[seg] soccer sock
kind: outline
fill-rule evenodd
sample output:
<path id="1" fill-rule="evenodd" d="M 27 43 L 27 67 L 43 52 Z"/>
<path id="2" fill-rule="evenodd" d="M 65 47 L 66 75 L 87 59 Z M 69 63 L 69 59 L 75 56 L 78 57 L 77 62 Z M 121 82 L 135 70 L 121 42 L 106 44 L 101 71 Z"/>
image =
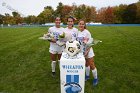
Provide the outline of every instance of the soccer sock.
<path id="1" fill-rule="evenodd" d="M 90 74 L 90 66 L 88 66 L 85 68 L 86 72 L 86 76 L 89 76 Z"/>
<path id="2" fill-rule="evenodd" d="M 94 79 L 97 79 L 97 70 L 96 67 L 93 71 L 92 69 L 92 72 Z"/>
<path id="3" fill-rule="evenodd" d="M 52 61 L 51 65 L 52 69 L 52 72 L 55 72 L 56 62 L 57 61 Z"/>

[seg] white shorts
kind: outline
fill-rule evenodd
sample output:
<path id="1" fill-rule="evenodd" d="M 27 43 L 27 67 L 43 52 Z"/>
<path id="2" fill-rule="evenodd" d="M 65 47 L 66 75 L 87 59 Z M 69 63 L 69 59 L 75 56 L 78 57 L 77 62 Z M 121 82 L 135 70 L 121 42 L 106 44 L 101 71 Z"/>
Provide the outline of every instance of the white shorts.
<path id="1" fill-rule="evenodd" d="M 51 45 L 49 49 L 49 52 L 53 54 L 61 54 L 63 52 L 64 48 L 64 46 L 61 46 L 61 47 L 57 45 L 53 44 L 55 45 Z"/>
<path id="2" fill-rule="evenodd" d="M 49 49 L 49 52 L 53 54 L 62 54 L 63 51 L 59 50 L 61 51 L 56 51 Z"/>
<path id="3" fill-rule="evenodd" d="M 90 58 L 96 55 L 94 54 L 93 49 L 92 47 L 91 47 L 89 51 L 87 56 L 86 57 L 86 58 Z"/>

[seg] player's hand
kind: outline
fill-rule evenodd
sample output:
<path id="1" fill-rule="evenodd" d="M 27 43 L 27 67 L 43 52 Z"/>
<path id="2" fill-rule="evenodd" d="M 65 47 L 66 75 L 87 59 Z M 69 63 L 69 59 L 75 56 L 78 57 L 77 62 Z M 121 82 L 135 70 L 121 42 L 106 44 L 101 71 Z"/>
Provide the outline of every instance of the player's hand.
<path id="1" fill-rule="evenodd" d="M 53 39 L 47 40 L 53 43 L 56 43 L 56 41 L 53 37 Z"/>
<path id="2" fill-rule="evenodd" d="M 84 54 L 85 58 L 87 56 L 88 52 L 89 51 L 85 51 Z"/>
<path id="3" fill-rule="evenodd" d="M 88 49 L 84 52 L 84 56 L 86 57 L 88 55 L 90 48 Z"/>

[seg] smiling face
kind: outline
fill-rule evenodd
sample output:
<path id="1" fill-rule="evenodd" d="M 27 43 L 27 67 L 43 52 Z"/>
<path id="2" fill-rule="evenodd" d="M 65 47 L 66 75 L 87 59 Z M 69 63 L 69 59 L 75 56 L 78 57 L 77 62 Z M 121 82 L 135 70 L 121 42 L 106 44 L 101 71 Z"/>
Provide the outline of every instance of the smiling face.
<path id="1" fill-rule="evenodd" d="M 60 17 L 56 17 L 55 22 L 56 27 L 60 27 L 61 20 Z"/>
<path id="2" fill-rule="evenodd" d="M 67 21 L 68 28 L 72 29 L 70 28 L 72 28 L 74 24 L 74 20 L 72 18 L 68 18 L 68 23 Z"/>
<path id="3" fill-rule="evenodd" d="M 80 31 L 83 31 L 85 29 L 85 25 L 86 26 L 84 21 L 82 20 L 78 22 L 80 23 L 78 24 Z"/>

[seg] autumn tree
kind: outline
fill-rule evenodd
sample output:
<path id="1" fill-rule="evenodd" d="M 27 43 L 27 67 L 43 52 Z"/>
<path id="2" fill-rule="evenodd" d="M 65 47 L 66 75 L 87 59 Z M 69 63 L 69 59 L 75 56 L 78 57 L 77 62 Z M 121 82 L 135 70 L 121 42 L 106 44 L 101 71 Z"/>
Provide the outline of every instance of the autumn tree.
<path id="1" fill-rule="evenodd" d="M 135 23 L 139 23 L 140 25 L 140 2 L 139 0 L 136 4 L 137 8 L 136 18 Z"/>
<path id="2" fill-rule="evenodd" d="M 106 9 L 105 7 L 100 9 L 97 11 L 96 19 L 96 23 L 97 22 L 105 23 L 105 15 L 104 17 Z"/>
<path id="3" fill-rule="evenodd" d="M 28 15 L 28 16 L 24 18 L 24 22 L 28 24 L 37 24 L 37 17 L 33 15 Z"/>
<path id="4" fill-rule="evenodd" d="M 23 21 L 23 19 L 18 12 L 12 12 L 13 18 L 13 19 L 15 22 L 13 23 L 17 24 L 21 24 Z"/>
<path id="5" fill-rule="evenodd" d="M 4 15 L 1 15 L 0 13 L 0 24 L 3 24 L 4 19 Z"/>
<path id="6" fill-rule="evenodd" d="M 40 24 L 49 23 L 47 22 L 52 22 L 53 21 L 52 17 L 53 13 L 53 11 L 52 7 L 48 6 L 49 7 L 45 7 L 43 11 L 37 16 L 38 22 Z"/>
<path id="7" fill-rule="evenodd" d="M 123 18 L 124 23 L 135 23 L 136 18 L 137 8 L 136 4 L 132 4 L 128 5 L 124 12 L 122 16 Z"/>
<path id="8" fill-rule="evenodd" d="M 93 16 L 91 13 L 91 9 L 88 5 L 85 10 L 85 15 L 84 15 L 86 22 L 90 22 L 91 20 L 92 15 Z"/>
<path id="9" fill-rule="evenodd" d="M 62 4 L 64 3 L 59 2 L 59 3 L 56 9 L 53 14 L 54 16 L 54 18 L 58 16 L 62 19 L 63 18 L 62 11 L 64 5 Z"/>
<path id="10" fill-rule="evenodd" d="M 62 15 L 61 13 L 62 17 L 62 22 L 66 23 L 67 22 L 67 18 L 71 15 L 72 9 L 72 7 L 67 5 L 64 5 L 62 11 Z"/>
<path id="11" fill-rule="evenodd" d="M 3 20 L 4 24 L 15 24 L 15 21 L 11 15 L 7 13 L 6 12 Z"/>
<path id="12" fill-rule="evenodd" d="M 18 12 L 12 12 L 12 17 L 11 15 L 7 13 L 4 15 L 0 15 L 0 24 L 17 24 L 25 22 L 25 23 L 32 24 L 44 24 L 50 22 L 54 22 L 54 18 L 58 16 L 61 18 L 63 23 L 65 23 L 68 21 L 66 20 L 68 16 L 72 16 L 76 18 L 76 22 L 77 24 L 79 19 L 83 19 L 87 21 L 85 22 L 93 22 L 110 23 L 140 23 L 140 1 L 137 2 L 129 5 L 120 4 L 119 6 L 109 7 L 102 7 L 101 9 L 97 10 L 96 9 L 94 6 L 88 6 L 84 4 L 77 6 L 74 2 L 72 6 L 68 5 L 62 5 L 64 4 L 60 2 L 55 10 L 50 6 L 48 6 L 44 7 L 43 11 L 37 16 L 31 15 L 28 16 L 23 18 Z"/>
<path id="13" fill-rule="evenodd" d="M 108 7 L 105 11 L 104 15 L 104 19 L 105 23 L 114 23 L 114 18 L 115 18 L 113 10 L 113 7 Z"/>
<path id="14" fill-rule="evenodd" d="M 90 7 L 91 10 L 90 21 L 96 22 L 96 17 L 97 15 L 96 8 L 92 6 L 93 7 Z"/>

